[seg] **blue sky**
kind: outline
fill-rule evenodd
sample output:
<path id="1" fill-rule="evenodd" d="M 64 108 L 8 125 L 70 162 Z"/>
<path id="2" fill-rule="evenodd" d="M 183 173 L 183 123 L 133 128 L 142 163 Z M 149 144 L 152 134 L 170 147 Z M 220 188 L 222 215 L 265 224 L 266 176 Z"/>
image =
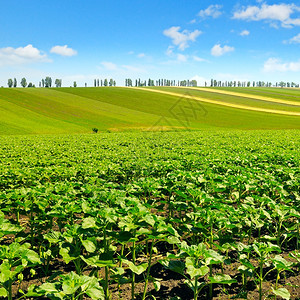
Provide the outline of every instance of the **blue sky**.
<path id="1" fill-rule="evenodd" d="M 100 0 L 54 0 L 50 1 L 30 0 L 6 1 L 0 0 L 0 86 L 7 86 L 7 79 L 16 77 L 19 83 L 22 77 L 37 85 L 42 78 L 49 76 L 62 79 L 63 85 L 69 87 L 75 80 L 79 86 L 92 86 L 94 79 L 114 78 L 118 85 L 124 85 L 125 78 L 157 79 L 162 78 L 178 80 L 189 79 L 197 79 L 200 85 L 212 78 L 217 80 L 266 81 L 291 81 L 300 83 L 300 3 L 283 1 L 262 1 L 248 0 L 238 1 L 154 0 L 150 1 L 138 0 L 125 1 L 121 0 L 104 1 Z"/>

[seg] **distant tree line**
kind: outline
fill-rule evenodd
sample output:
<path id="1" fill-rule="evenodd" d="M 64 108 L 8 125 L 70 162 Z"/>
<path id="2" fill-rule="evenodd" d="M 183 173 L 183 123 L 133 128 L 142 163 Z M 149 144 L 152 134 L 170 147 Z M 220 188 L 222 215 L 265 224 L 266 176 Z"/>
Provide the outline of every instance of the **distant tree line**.
<path id="1" fill-rule="evenodd" d="M 271 86 L 280 87 L 299 87 L 299 84 L 297 84 L 293 82 L 286 82 L 280 81 L 282 82 L 277 82 L 273 85 L 271 82 L 257 81 L 251 81 L 253 82 L 247 81 L 218 81 L 214 79 L 211 79 L 210 86 L 211 87 L 273 87 Z M 205 82 L 205 86 L 208 86 L 207 82 Z"/>
<path id="2" fill-rule="evenodd" d="M 109 87 L 114 86 L 116 86 L 116 82 L 115 80 L 111 78 L 112 79 L 107 80 L 109 79 L 100 80 L 98 79 L 94 79 L 94 87 L 100 87 L 101 85 L 101 87 L 105 86 L 103 87 L 111 86 Z"/>
<path id="3" fill-rule="evenodd" d="M 104 86 L 116 86 L 116 82 L 115 80 L 111 78 L 112 79 L 103 79 L 105 80 L 94 79 L 94 85 L 95 87 Z M 51 77 L 47 75 L 47 77 L 42 79 L 39 83 L 39 87 L 51 88 L 53 85 L 53 81 Z M 16 78 L 12 79 L 10 77 L 7 84 L 9 88 L 16 87 L 17 87 L 17 80 Z M 31 83 L 27 84 L 27 82 L 26 78 L 22 78 L 19 84 L 23 87 L 34 87 L 36 86 Z M 55 79 L 54 83 L 56 88 L 62 87 L 62 79 Z M 78 82 L 74 81 L 72 86 L 77 88 L 77 83 Z M 87 83 L 85 83 L 85 87 L 87 87 Z"/>
<path id="4" fill-rule="evenodd" d="M 215 79 L 211 79 L 210 83 L 205 81 L 205 87 L 209 86 L 212 87 L 277 87 L 285 87 L 292 88 L 294 87 L 299 88 L 299 84 L 293 82 L 289 82 L 281 81 L 274 84 L 270 82 L 258 81 L 218 81 Z M 177 80 L 162 79 L 154 80 L 150 78 L 147 80 L 135 79 L 134 81 L 129 78 L 125 78 L 125 86 L 128 87 L 136 86 L 134 87 L 153 86 L 172 86 L 197 87 L 197 80 Z M 108 80 L 107 78 L 105 79 L 94 79 L 94 87 L 107 87 L 116 86 L 116 81 L 112 78 Z M 47 75 L 47 77 L 39 82 L 39 87 L 51 88 L 53 82 L 51 77 Z M 20 87 L 35 87 L 35 85 L 30 82 L 28 84 L 25 77 L 23 77 L 20 82 Z M 17 88 L 17 79 L 9 78 L 7 84 L 9 88 Z M 55 79 L 54 83 L 56 88 L 62 87 L 62 79 Z M 77 87 L 77 83 L 75 80 L 73 83 L 73 87 Z M 87 83 L 85 83 L 85 87 L 87 87 Z"/>
<path id="5" fill-rule="evenodd" d="M 25 88 L 26 87 L 35 87 L 35 85 L 30 82 L 27 85 L 27 81 L 26 78 L 23 77 L 20 82 L 20 85 Z M 12 78 L 8 79 L 8 83 L 7 84 L 9 88 L 13 88 L 12 87 L 16 88 L 17 86 L 17 80 L 16 78 L 12 79 L 10 79 Z"/>
<path id="6" fill-rule="evenodd" d="M 184 86 L 193 87 L 197 86 L 197 81 L 195 80 L 184 80 L 180 81 L 165 79 L 159 79 L 155 81 L 154 80 L 150 78 L 147 80 L 135 79 L 134 84 L 133 86 L 133 82 L 132 79 L 128 78 L 126 78 L 125 81 L 125 85 L 126 87 L 130 87 L 134 86 L 136 87 L 149 86 Z"/>
<path id="7" fill-rule="evenodd" d="M 46 88 L 52 87 L 52 78 L 48 76 L 46 78 L 41 80 L 39 83 L 39 87 L 48 87 Z M 35 87 L 35 85 L 30 82 L 28 84 L 25 77 L 23 77 L 20 82 L 20 86 L 24 88 L 27 87 Z M 17 78 L 11 79 L 12 78 L 8 79 L 8 83 L 7 84 L 9 88 L 13 88 L 12 87 L 16 88 L 17 86 Z M 61 87 L 62 85 L 62 80 L 60 79 L 56 79 L 55 82 L 56 87 Z"/>

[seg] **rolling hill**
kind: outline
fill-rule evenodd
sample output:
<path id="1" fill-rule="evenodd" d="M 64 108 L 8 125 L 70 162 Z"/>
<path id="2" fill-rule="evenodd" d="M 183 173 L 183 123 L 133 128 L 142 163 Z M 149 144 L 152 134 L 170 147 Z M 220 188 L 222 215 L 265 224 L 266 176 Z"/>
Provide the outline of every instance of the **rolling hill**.
<path id="1" fill-rule="evenodd" d="M 300 90 L 279 89 L 239 88 L 234 89 L 206 88 L 153 87 L 148 88 L 103 87 L 99 88 L 12 88 L 0 88 L 0 134 L 34 134 L 87 133 L 92 132 L 92 128 L 97 128 L 101 131 L 162 130 L 199 130 L 219 128 L 228 129 L 300 129 Z"/>

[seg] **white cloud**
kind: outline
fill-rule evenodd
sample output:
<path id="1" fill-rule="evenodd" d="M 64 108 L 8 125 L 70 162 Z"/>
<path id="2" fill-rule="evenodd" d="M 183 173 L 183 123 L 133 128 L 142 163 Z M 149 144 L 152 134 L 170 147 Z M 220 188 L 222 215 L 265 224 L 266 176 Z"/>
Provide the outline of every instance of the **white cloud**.
<path id="1" fill-rule="evenodd" d="M 226 53 L 231 52 L 235 50 L 234 47 L 232 47 L 225 45 L 223 48 L 220 44 L 216 44 L 216 46 L 215 44 L 211 50 L 211 55 L 216 56 L 221 56 L 225 54 Z"/>
<path id="2" fill-rule="evenodd" d="M 124 71 L 124 70 L 130 72 L 134 73 L 135 74 L 146 73 L 146 70 L 142 68 L 129 65 L 122 65 L 123 70 L 121 68 L 120 71 Z"/>
<path id="3" fill-rule="evenodd" d="M 276 71 L 281 72 L 285 72 L 289 71 L 298 72 L 300 71 L 300 61 L 294 62 L 288 62 L 284 63 L 280 61 L 282 60 L 275 58 L 269 58 L 264 64 L 263 71 L 266 72 L 274 72 Z"/>
<path id="4" fill-rule="evenodd" d="M 147 71 L 146 69 L 142 67 L 138 67 L 130 65 L 118 65 L 114 63 L 110 62 L 102 61 L 104 62 L 101 62 L 102 67 L 103 67 L 108 71 L 118 73 L 116 74 L 121 75 L 128 76 L 129 73 L 132 74 L 146 73 Z"/>
<path id="5" fill-rule="evenodd" d="M 209 7 L 204 10 L 202 10 L 197 14 L 202 18 L 209 17 L 216 18 L 217 18 L 223 13 L 219 10 L 224 6 L 220 5 L 210 5 Z"/>
<path id="6" fill-rule="evenodd" d="M 291 44 L 299 44 L 300 42 L 300 32 L 299 34 L 290 39 L 286 41 L 284 41 L 284 43 Z"/>
<path id="7" fill-rule="evenodd" d="M 197 37 L 202 33 L 202 32 L 198 30 L 194 30 L 193 32 L 187 31 L 189 30 L 184 30 L 181 32 L 179 32 L 180 28 L 179 26 L 173 26 L 168 29 L 164 30 L 163 33 L 166 36 L 172 39 L 172 43 L 177 46 L 178 46 L 179 49 L 183 51 L 184 50 L 188 47 L 189 47 L 189 42 L 195 42 Z"/>
<path id="8" fill-rule="evenodd" d="M 249 6 L 238 11 L 234 12 L 233 19 L 238 19 L 250 21 L 257 21 L 264 20 L 270 22 L 272 26 L 275 26 L 274 22 L 280 22 L 282 27 L 292 27 L 293 25 L 300 26 L 300 18 L 292 18 L 291 15 L 295 13 L 300 11 L 300 7 L 293 4 L 286 4 L 284 3 L 280 4 L 268 5 L 264 3 L 260 6 Z"/>
<path id="9" fill-rule="evenodd" d="M 186 62 L 187 60 L 187 56 L 182 54 L 177 54 L 177 60 L 180 62 Z"/>
<path id="10" fill-rule="evenodd" d="M 145 53 L 141 53 L 137 55 L 139 57 L 137 58 L 142 58 L 146 56 Z"/>
<path id="11" fill-rule="evenodd" d="M 205 62 L 208 60 L 199 57 L 197 56 L 193 56 L 193 59 L 198 62 Z"/>
<path id="12" fill-rule="evenodd" d="M 169 46 L 167 50 L 166 51 L 166 55 L 171 56 L 173 55 L 174 46 Z"/>
<path id="13" fill-rule="evenodd" d="M 117 65 L 111 62 L 108 62 L 105 61 L 101 62 L 101 65 L 106 69 L 110 71 L 113 71 L 118 69 Z"/>
<path id="14" fill-rule="evenodd" d="M 239 34 L 242 36 L 247 36 L 251 33 L 247 30 L 244 30 Z"/>
<path id="15" fill-rule="evenodd" d="M 54 53 L 62 56 L 72 56 L 77 55 L 77 51 L 73 49 L 68 47 L 67 45 L 62 46 L 56 45 L 58 46 L 53 46 L 50 51 L 50 53 Z"/>
<path id="16" fill-rule="evenodd" d="M 42 54 L 40 50 L 34 47 L 30 44 L 24 47 L 14 48 L 11 47 L 1 48 L 0 49 L 0 66 L 5 65 L 10 65 L 27 64 L 39 62 L 48 62 L 52 61 L 48 59 L 46 54 Z"/>

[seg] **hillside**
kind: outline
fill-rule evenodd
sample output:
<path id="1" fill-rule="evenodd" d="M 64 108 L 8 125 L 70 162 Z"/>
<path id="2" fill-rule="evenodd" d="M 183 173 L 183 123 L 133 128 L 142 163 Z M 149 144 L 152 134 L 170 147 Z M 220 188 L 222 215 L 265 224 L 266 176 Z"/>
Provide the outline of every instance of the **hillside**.
<path id="1" fill-rule="evenodd" d="M 276 89 L 256 89 L 180 88 L 173 87 L 165 88 L 138 88 L 104 87 L 102 88 L 30 88 L 0 89 L 0 134 L 41 134 L 64 133 L 89 133 L 95 127 L 102 131 L 157 130 L 211 129 L 215 128 L 234 129 L 300 129 L 300 90 Z"/>

